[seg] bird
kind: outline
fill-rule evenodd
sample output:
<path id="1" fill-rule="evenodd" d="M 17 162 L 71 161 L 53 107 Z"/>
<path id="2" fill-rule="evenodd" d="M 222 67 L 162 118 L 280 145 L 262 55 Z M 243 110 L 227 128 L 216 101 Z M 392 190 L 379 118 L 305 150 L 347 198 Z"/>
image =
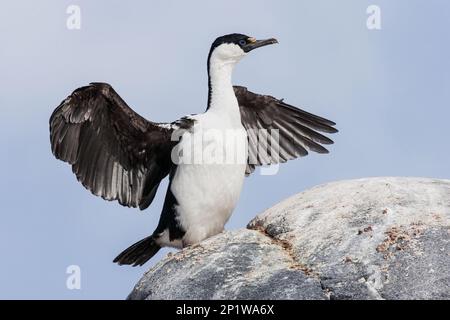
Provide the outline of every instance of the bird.
<path id="1" fill-rule="evenodd" d="M 234 33 L 219 37 L 212 43 L 207 60 L 208 88 L 207 106 L 205 112 L 186 116 L 175 121 L 166 123 L 153 122 L 144 118 L 131 109 L 113 88 L 108 83 L 94 82 L 77 89 L 60 103 L 52 113 L 49 121 L 51 150 L 56 158 L 70 164 L 78 181 L 93 194 L 109 201 L 117 201 L 121 205 L 144 210 L 150 206 L 162 180 L 168 176 L 169 181 L 159 221 L 153 233 L 124 250 L 112 261 L 121 265 L 142 266 L 163 247 L 183 248 L 193 245 L 222 232 L 238 201 L 245 178 L 253 173 L 256 167 L 276 164 L 307 155 L 309 151 L 320 153 L 329 153 L 324 145 L 334 144 L 325 134 L 338 132 L 335 122 L 300 109 L 272 96 L 255 93 L 242 86 L 233 86 L 232 81 L 233 70 L 240 60 L 254 50 L 279 43 L 275 38 L 259 40 L 243 34 Z M 243 161 L 219 162 L 186 161 L 195 134 L 209 131 L 217 132 L 239 132 L 235 141 L 244 146 L 239 154 Z M 214 146 L 226 156 L 233 152 L 217 135 L 211 134 L 203 139 L 203 150 Z M 275 138 L 266 143 L 272 148 L 269 152 L 260 152 L 260 138 L 257 132 L 273 132 Z"/>

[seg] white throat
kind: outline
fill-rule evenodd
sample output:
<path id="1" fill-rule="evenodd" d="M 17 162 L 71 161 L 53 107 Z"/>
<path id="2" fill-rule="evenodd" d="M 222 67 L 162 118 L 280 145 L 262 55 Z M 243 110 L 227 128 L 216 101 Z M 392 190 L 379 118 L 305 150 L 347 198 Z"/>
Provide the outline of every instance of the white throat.
<path id="1" fill-rule="evenodd" d="M 220 50 L 215 49 L 211 56 L 209 62 L 209 79 L 211 88 L 209 110 L 219 111 L 232 112 L 232 109 L 239 110 L 232 83 L 232 74 L 235 66 L 244 55 L 238 52 L 233 55 L 231 51 L 236 49 L 232 47 L 228 48 L 225 44 Z"/>

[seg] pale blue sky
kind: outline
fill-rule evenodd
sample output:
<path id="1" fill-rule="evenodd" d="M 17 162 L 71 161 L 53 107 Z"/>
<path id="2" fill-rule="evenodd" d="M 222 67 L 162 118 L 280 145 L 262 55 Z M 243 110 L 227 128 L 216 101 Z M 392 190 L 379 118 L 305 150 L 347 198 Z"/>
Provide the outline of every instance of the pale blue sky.
<path id="1" fill-rule="evenodd" d="M 9 1 L 0 4 L 0 166 L 2 170 L 0 214 L 0 298 L 59 298 L 63 299 L 96 298 L 125 298 L 144 271 L 168 252 L 163 250 L 148 264 L 141 268 L 120 267 L 110 262 L 120 251 L 152 232 L 158 220 L 166 185 L 162 185 L 152 206 L 144 212 L 122 207 L 93 196 L 76 181 L 69 166 L 52 158 L 49 145 L 48 118 L 58 103 L 76 88 L 93 81 L 108 81 L 137 112 L 154 121 L 170 121 L 186 114 L 202 112 L 206 106 L 206 58 L 211 42 L 218 36 L 236 31 L 260 38 L 276 36 L 281 44 L 252 52 L 237 68 L 233 80 L 256 92 L 270 94 L 337 122 L 340 133 L 334 136 L 335 144 L 327 156 L 314 155 L 282 165 L 279 174 L 272 176 L 255 175 L 247 179 L 240 201 L 227 228 L 232 229 L 243 227 L 253 216 L 283 199 L 312 186 L 329 181 L 370 176 L 414 176 L 450 178 L 448 141 L 450 84 L 450 2 L 439 0 L 256 1 L 134 1 L 131 5 L 123 1 Z M 382 30 L 372 32 L 366 28 L 366 9 L 371 3 L 381 6 Z M 77 3 L 83 12 L 81 30 L 71 31 L 66 28 L 66 7 Z M 78 264 L 82 271 L 82 290 L 66 290 L 66 266 Z"/>

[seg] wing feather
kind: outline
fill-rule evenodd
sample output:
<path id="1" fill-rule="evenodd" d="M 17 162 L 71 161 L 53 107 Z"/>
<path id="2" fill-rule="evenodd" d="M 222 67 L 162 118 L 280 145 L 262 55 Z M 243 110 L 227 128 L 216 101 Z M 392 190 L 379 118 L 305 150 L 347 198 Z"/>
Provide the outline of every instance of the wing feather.
<path id="1" fill-rule="evenodd" d="M 51 148 L 55 157 L 72 165 L 72 170 L 80 182 L 94 194 L 108 200 L 117 200 L 121 205 L 144 209 L 149 206 L 153 199 L 160 181 L 169 173 L 171 165 L 170 152 L 174 144 L 170 138 L 172 133 L 177 127 L 176 123 L 168 124 L 161 124 L 148 121 L 133 111 L 121 98 L 110 85 L 103 83 L 92 83 L 88 86 L 82 87 L 76 90 L 57 107 L 50 118 L 50 132 Z"/>
<path id="2" fill-rule="evenodd" d="M 248 151 L 249 157 L 246 171 L 247 175 L 253 172 L 256 166 L 279 163 L 299 157 L 307 156 L 308 150 L 320 153 L 328 153 L 328 150 L 322 145 L 329 145 L 334 143 L 331 139 L 320 133 L 335 133 L 339 131 L 333 126 L 337 125 L 332 121 L 297 108 L 271 96 L 256 94 L 240 86 L 235 86 L 234 90 L 239 104 L 242 124 L 248 132 Z M 265 142 L 265 136 L 261 138 L 257 131 L 262 129 L 267 130 L 269 135 L 271 130 L 278 130 L 279 142 L 268 140 L 269 144 Z M 268 157 L 265 153 L 260 154 L 259 148 L 267 146 L 268 146 Z M 271 154 L 271 150 L 276 150 L 278 154 Z"/>

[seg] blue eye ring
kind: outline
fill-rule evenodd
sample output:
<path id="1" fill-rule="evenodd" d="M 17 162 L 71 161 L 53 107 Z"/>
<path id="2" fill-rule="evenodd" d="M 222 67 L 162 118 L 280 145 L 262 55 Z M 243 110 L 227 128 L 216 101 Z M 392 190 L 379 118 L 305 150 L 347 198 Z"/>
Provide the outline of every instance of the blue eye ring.
<path id="1" fill-rule="evenodd" d="M 247 44 L 247 41 L 243 39 L 241 40 L 239 40 L 239 45 L 241 45 L 242 46 Z"/>

